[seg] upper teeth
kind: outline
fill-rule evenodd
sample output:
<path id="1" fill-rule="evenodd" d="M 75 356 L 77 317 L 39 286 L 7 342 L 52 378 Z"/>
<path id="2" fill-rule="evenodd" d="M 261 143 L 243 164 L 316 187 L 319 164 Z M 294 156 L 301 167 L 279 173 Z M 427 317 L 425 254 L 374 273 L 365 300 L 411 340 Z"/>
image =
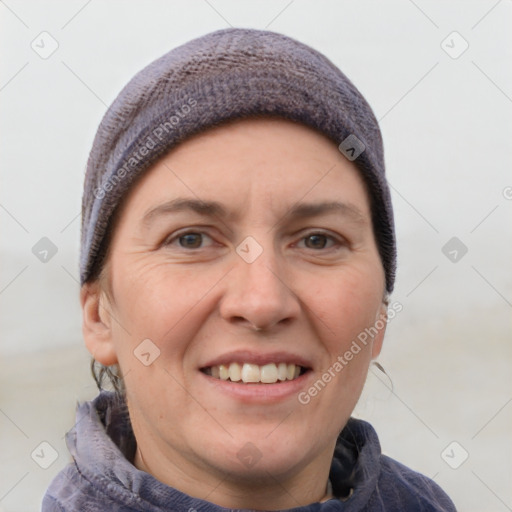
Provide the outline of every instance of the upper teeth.
<path id="1" fill-rule="evenodd" d="M 255 364 L 247 363 L 241 364 L 234 362 L 228 365 L 223 364 L 210 367 L 206 372 L 213 377 L 223 380 L 230 380 L 236 382 L 241 381 L 245 383 L 274 383 L 278 381 L 293 380 L 299 376 L 301 367 L 295 364 L 279 363 L 271 363 L 260 366 Z"/>

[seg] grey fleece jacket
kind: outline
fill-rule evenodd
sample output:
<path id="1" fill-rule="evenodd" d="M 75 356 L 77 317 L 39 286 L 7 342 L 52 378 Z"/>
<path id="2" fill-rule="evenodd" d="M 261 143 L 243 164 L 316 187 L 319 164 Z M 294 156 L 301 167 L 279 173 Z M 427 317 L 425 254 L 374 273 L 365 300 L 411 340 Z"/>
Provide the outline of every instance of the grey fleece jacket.
<path id="1" fill-rule="evenodd" d="M 52 482 L 44 498 L 42 512 L 134 512 L 138 511 L 159 512 L 171 511 L 182 512 L 228 512 L 225 508 L 185 494 L 158 481 L 151 475 L 137 469 L 131 462 L 136 446 L 126 410 L 113 393 L 103 392 L 93 401 L 78 406 L 76 426 L 67 434 L 66 441 L 73 460 Z M 331 465 L 330 478 L 335 498 L 322 503 L 316 503 L 289 510 L 296 512 L 356 512 L 392 512 L 400 511 L 423 512 L 453 512 L 455 508 L 452 502 L 436 483 L 382 454 L 377 434 L 369 423 L 351 418 L 339 436 Z"/>

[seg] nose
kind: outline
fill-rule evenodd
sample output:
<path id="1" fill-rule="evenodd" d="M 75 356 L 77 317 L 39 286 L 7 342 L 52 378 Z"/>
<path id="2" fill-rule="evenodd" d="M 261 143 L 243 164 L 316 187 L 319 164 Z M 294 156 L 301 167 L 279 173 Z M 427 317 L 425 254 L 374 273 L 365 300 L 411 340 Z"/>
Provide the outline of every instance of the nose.
<path id="1" fill-rule="evenodd" d="M 284 262 L 278 262 L 274 252 L 266 248 L 257 259 L 250 264 L 236 254 L 235 268 L 229 273 L 229 280 L 226 291 L 220 305 L 220 313 L 224 319 L 232 324 L 240 325 L 256 331 L 271 331 L 280 326 L 289 324 L 298 317 L 300 310 L 300 302 L 293 290 L 286 271 Z"/>

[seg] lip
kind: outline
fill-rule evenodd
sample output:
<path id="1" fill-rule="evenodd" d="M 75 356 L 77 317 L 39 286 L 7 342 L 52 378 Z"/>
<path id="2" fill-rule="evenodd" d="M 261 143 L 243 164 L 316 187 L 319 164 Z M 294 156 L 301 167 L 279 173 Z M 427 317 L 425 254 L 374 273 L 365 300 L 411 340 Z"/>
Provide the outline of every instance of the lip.
<path id="1" fill-rule="evenodd" d="M 205 385 L 212 386 L 214 390 L 235 399 L 240 402 L 250 404 L 270 404 L 283 401 L 292 397 L 296 397 L 302 390 L 306 389 L 310 380 L 315 373 L 310 370 L 293 380 L 274 383 L 273 384 L 257 383 L 245 383 L 226 381 L 212 377 L 198 370 L 199 377 L 204 380 Z"/>
<path id="2" fill-rule="evenodd" d="M 247 350 L 238 350 L 223 354 L 218 356 L 208 361 L 204 364 L 201 364 L 200 369 L 221 365 L 228 365 L 233 362 L 255 364 L 259 366 L 272 363 L 280 364 L 281 363 L 294 364 L 310 370 L 312 369 L 312 363 L 305 358 L 299 355 L 284 351 L 268 352 L 270 353 L 255 352 Z"/>

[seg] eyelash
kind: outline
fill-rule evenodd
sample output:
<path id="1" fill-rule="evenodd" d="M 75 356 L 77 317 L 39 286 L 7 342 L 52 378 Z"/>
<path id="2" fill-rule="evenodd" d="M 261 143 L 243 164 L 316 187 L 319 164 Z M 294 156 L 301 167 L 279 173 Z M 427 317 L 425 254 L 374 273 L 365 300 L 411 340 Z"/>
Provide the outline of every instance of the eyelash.
<path id="1" fill-rule="evenodd" d="M 211 239 L 212 239 L 208 234 L 203 231 L 197 230 L 193 230 L 189 229 L 189 230 L 179 233 L 165 240 L 162 245 L 167 247 L 172 245 L 173 243 L 190 234 L 206 236 Z M 348 244 L 346 242 L 324 232 L 320 231 L 311 231 L 300 238 L 300 242 L 314 236 L 322 236 L 331 241 L 338 246 L 345 246 Z M 180 247 L 178 248 L 192 251 L 196 250 L 203 249 L 203 247 L 193 248 Z M 323 250 L 333 249 L 334 245 L 329 248 L 325 248 L 323 247 L 318 250 L 317 249 L 307 248 L 315 252 Z"/>

